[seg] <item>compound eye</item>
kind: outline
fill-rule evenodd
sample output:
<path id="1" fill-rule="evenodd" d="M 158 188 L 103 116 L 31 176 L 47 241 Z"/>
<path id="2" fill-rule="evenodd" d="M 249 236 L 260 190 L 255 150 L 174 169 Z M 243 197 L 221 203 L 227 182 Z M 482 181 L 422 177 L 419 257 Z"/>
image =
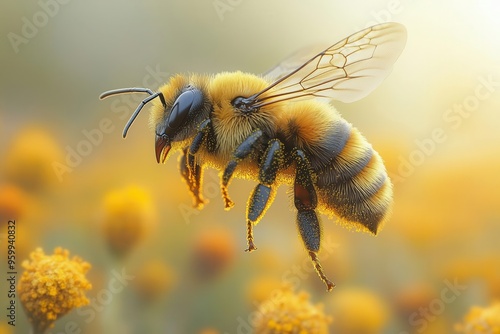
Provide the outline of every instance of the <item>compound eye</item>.
<path id="1" fill-rule="evenodd" d="M 197 89 L 191 89 L 181 93 L 174 103 L 167 121 L 167 126 L 172 129 L 175 129 L 181 126 L 187 118 L 188 114 L 193 111 L 197 110 L 202 104 L 202 93 Z"/>

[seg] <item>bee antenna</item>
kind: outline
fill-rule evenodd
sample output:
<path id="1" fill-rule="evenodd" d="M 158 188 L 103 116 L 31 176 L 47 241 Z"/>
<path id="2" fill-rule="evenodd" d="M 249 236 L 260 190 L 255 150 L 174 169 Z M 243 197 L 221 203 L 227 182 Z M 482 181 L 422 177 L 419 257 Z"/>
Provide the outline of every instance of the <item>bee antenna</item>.
<path id="1" fill-rule="evenodd" d="M 148 93 L 150 96 L 141 101 L 139 105 L 134 112 L 125 126 L 123 133 L 123 138 L 125 138 L 130 127 L 144 106 L 149 102 L 155 98 L 159 97 L 163 106 L 166 108 L 166 103 L 163 94 L 160 92 L 154 92 L 147 88 L 121 88 L 123 89 L 118 89 L 107 91 L 103 93 L 99 96 L 100 99 L 104 99 L 110 96 L 115 95 L 131 93 Z"/>

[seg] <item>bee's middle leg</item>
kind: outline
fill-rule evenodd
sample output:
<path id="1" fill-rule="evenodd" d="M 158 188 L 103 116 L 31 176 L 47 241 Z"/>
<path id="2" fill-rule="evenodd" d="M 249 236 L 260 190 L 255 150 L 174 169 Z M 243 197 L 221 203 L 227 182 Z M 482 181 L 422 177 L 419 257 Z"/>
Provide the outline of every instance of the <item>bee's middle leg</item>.
<path id="1" fill-rule="evenodd" d="M 222 196 L 224 201 L 225 209 L 228 210 L 234 206 L 234 202 L 229 198 L 227 187 L 237 166 L 241 161 L 252 153 L 255 148 L 255 145 L 262 136 L 262 130 L 256 130 L 249 136 L 237 147 L 233 153 L 233 157 L 224 170 L 221 182 L 221 188 Z"/>
<path id="2" fill-rule="evenodd" d="M 272 187 L 273 183 L 274 183 L 279 169 L 283 168 L 285 159 L 284 154 L 284 145 L 277 139 L 273 139 L 269 143 L 260 162 L 259 177 L 259 183 L 255 188 L 250 197 L 247 206 L 247 211 L 246 215 L 247 223 L 247 235 L 248 247 L 247 251 L 254 251 L 256 248 L 253 242 L 253 225 L 257 224 L 263 216 L 265 212 L 270 206 L 273 200 L 275 191 Z"/>

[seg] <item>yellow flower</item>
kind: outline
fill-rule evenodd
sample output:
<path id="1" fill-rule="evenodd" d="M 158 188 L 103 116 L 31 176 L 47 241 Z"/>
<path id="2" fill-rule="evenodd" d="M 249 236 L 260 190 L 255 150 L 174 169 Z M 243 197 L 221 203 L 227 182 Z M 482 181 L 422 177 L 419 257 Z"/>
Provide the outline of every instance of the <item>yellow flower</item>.
<path id="1" fill-rule="evenodd" d="M 85 276 L 86 272 L 91 268 L 90 264 L 75 256 L 69 260 L 69 251 L 60 248 L 56 248 L 53 255 L 45 255 L 41 248 L 38 248 L 30 254 L 31 261 L 24 261 L 22 265 L 25 269 L 20 279 L 18 286 L 18 290 L 21 302 L 36 333 L 42 333 L 52 326 L 55 321 L 69 312 L 73 309 L 82 306 L 87 305 L 89 302 L 85 295 L 85 291 L 91 289 L 91 285 L 87 280 Z"/>
<path id="2" fill-rule="evenodd" d="M 458 281 L 469 281 L 477 279 L 484 281 L 483 285 L 486 289 L 487 295 L 494 299 L 495 298 L 500 298 L 500 268 L 497 263 L 500 263 L 500 253 L 492 251 L 493 252 L 479 256 L 473 255 L 457 257 L 451 260 L 443 267 L 444 277 L 454 277 L 458 279 Z"/>
<path id="3" fill-rule="evenodd" d="M 261 303 L 270 298 L 273 292 L 280 290 L 287 285 L 280 279 L 276 276 L 265 276 L 259 276 L 250 281 L 247 288 L 247 295 L 250 302 L 255 303 L 253 302 Z"/>
<path id="4" fill-rule="evenodd" d="M 336 320 L 333 326 L 335 333 L 348 334 L 352 333 L 361 334 L 377 334 L 381 333 L 388 320 L 389 312 L 388 308 L 382 300 L 376 295 L 370 291 L 357 288 L 338 288 L 331 296 L 333 309 L 332 313 Z"/>
<path id="5" fill-rule="evenodd" d="M 7 153 L 4 165 L 4 172 L 7 180 L 11 181 L 24 187 L 29 190 L 37 190 L 42 189 L 56 182 L 57 178 L 52 166 L 55 161 L 62 161 L 62 155 L 61 150 L 48 131 L 38 127 L 28 127 L 18 133 L 11 144 Z"/>
<path id="6" fill-rule="evenodd" d="M 500 333 L 500 302 L 496 301 L 489 306 L 484 308 L 476 306 L 471 307 L 470 311 L 465 317 L 463 323 L 455 326 L 455 329 L 459 332 L 470 334 L 479 334 L 483 333 L 488 334 L 496 334 Z"/>
<path id="7" fill-rule="evenodd" d="M 144 238 L 152 224 L 152 210 L 150 196 L 145 190 L 135 186 L 130 186 L 124 189 L 111 192 L 106 195 L 104 199 L 104 216 L 102 222 L 103 233 L 109 247 L 114 254 L 120 257 L 124 256 Z"/>
<path id="8" fill-rule="evenodd" d="M 328 333 L 328 324 L 332 321 L 330 317 L 326 316 L 323 311 L 322 305 L 312 305 L 309 301 L 309 297 L 307 293 L 303 292 L 297 294 L 288 288 L 282 288 L 279 294 L 274 294 L 272 298 L 263 302 L 260 307 L 261 317 L 257 318 L 254 325 L 255 334 L 324 334 Z"/>
<path id="9" fill-rule="evenodd" d="M 161 297 L 170 290 L 175 281 L 175 275 L 172 269 L 167 266 L 163 261 L 156 260 L 152 260 L 143 265 L 142 269 L 140 269 L 133 283 L 140 296 L 146 301 L 152 301 Z"/>

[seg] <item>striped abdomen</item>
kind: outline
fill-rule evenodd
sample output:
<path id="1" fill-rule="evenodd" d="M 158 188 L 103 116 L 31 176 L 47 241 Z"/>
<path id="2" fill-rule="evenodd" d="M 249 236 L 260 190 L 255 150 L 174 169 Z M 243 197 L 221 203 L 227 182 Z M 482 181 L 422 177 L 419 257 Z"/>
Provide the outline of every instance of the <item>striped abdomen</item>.
<path id="1" fill-rule="evenodd" d="M 303 150 L 306 154 L 316 175 L 316 190 L 318 197 L 318 208 L 324 214 L 337 216 L 341 223 L 376 233 L 384 221 L 389 215 L 392 202 L 392 186 L 382 161 L 378 154 L 355 127 L 341 117 L 331 105 L 323 104 L 316 101 L 304 101 L 291 104 L 287 107 L 287 112 L 283 114 L 280 125 L 283 140 L 290 149 L 297 148 Z"/>
<path id="2" fill-rule="evenodd" d="M 328 158 L 310 155 L 311 163 L 317 175 L 317 190 L 320 207 L 324 213 L 333 214 L 340 218 L 340 222 L 348 225 L 355 224 L 362 229 L 366 229 L 375 234 L 390 212 L 392 201 L 392 186 L 380 156 L 365 139 L 357 129 L 340 117 L 332 124 L 331 129 L 322 139 L 322 147 L 327 148 Z"/>

